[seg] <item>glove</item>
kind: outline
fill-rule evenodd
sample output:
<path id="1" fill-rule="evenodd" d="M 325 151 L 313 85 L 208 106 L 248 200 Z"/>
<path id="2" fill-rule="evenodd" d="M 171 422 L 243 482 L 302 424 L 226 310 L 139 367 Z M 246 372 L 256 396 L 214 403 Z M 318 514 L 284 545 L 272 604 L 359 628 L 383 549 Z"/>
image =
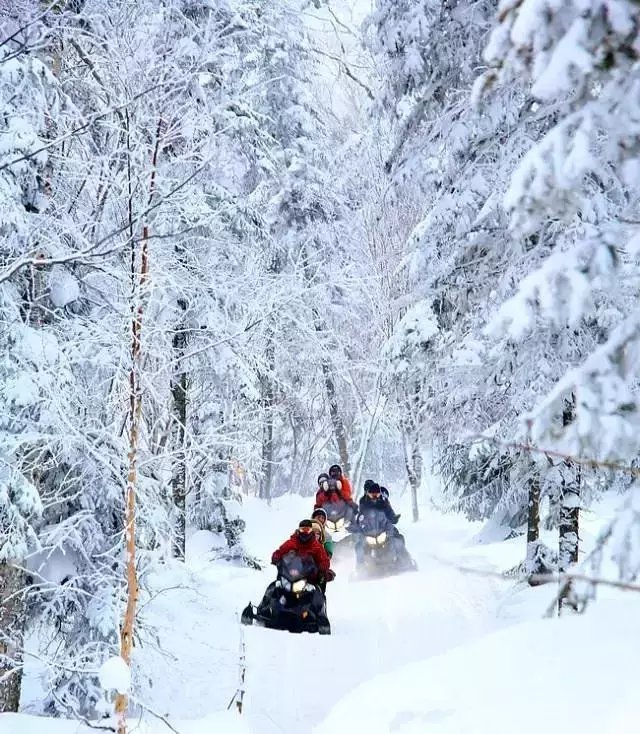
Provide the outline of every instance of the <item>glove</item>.
<path id="1" fill-rule="evenodd" d="M 394 517 L 393 521 L 392 519 L 393 524 L 396 524 L 399 520 L 401 516 L 401 514 L 396 514 Z"/>
<path id="2" fill-rule="evenodd" d="M 326 576 L 327 582 L 333 581 L 335 579 L 336 575 L 335 571 L 331 570 L 330 568 L 327 572 Z"/>

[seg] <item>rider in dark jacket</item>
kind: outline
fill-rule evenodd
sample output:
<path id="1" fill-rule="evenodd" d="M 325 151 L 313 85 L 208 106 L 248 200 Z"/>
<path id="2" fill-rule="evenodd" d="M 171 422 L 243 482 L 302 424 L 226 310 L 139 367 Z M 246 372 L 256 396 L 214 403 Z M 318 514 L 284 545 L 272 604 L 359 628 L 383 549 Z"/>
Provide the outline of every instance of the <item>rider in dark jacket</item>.
<path id="1" fill-rule="evenodd" d="M 395 512 L 391 506 L 387 496 L 382 495 L 380 486 L 372 480 L 369 479 L 364 482 L 364 494 L 359 501 L 359 514 L 348 528 L 354 534 L 355 543 L 356 561 L 358 565 L 364 561 L 364 541 L 359 523 L 362 513 L 368 510 L 374 509 L 382 511 L 389 522 L 393 527 L 391 528 L 392 536 L 400 552 L 406 552 L 405 540 L 395 526 L 401 516 Z"/>
<path id="2" fill-rule="evenodd" d="M 364 494 L 359 501 L 359 509 L 360 513 L 369 509 L 375 509 L 383 511 L 390 523 L 394 524 L 398 522 L 400 515 L 395 513 L 387 497 L 382 494 L 380 486 L 372 480 L 369 479 L 364 482 Z"/>

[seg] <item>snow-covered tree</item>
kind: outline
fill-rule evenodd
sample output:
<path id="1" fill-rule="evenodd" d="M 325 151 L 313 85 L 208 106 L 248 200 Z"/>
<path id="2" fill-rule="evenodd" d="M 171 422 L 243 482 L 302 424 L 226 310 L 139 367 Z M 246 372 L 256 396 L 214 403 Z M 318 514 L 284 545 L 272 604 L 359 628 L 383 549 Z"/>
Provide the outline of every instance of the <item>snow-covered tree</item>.
<path id="1" fill-rule="evenodd" d="M 493 319 L 492 334 L 507 335 L 518 343 L 545 340 L 544 330 L 560 338 L 566 333 L 574 346 L 574 359 L 541 390 L 532 404 L 521 413 L 531 439 L 573 456 L 631 459 L 637 455 L 637 430 L 636 363 L 638 320 L 632 296 L 637 276 L 634 241 L 637 216 L 637 80 L 638 8 L 632 2 L 569 2 L 559 6 L 543 2 L 504 3 L 500 8 L 497 24 L 484 55 L 490 67 L 476 84 L 477 93 L 521 79 L 537 105 L 554 109 L 554 118 L 545 134 L 530 147 L 514 171 L 504 201 L 513 234 L 522 242 L 528 242 L 526 267 L 513 293 Z M 568 460 L 562 470 L 560 568 L 564 570 L 577 559 L 579 471 Z"/>

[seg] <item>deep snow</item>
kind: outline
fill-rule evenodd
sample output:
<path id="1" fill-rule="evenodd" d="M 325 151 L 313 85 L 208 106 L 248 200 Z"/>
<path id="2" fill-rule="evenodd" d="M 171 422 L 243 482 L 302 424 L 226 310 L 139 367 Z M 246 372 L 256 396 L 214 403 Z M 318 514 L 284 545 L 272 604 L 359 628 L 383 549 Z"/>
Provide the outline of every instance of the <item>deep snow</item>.
<path id="1" fill-rule="evenodd" d="M 141 605 L 146 622 L 155 628 L 158 641 L 135 649 L 134 688 L 146 707 L 168 719 L 181 734 L 203 734 L 210 731 L 272 733 L 310 731 L 326 734 L 357 729 L 371 733 L 499 734 L 503 732 L 558 731 L 573 715 L 581 734 L 618 732 L 617 725 L 631 726 L 631 696 L 640 681 L 632 672 L 633 636 L 640 606 L 627 596 L 612 594 L 592 608 L 586 617 L 540 620 L 556 589 L 553 585 L 531 590 L 515 587 L 512 581 L 459 571 L 457 565 L 495 571 L 509 568 L 523 558 L 524 539 L 478 544 L 480 526 L 423 509 L 424 519 L 415 525 L 408 522 L 409 510 L 400 502 L 403 517 L 400 524 L 420 571 L 384 580 L 352 582 L 350 557 L 336 563 L 337 580 L 329 586 L 328 604 L 333 636 L 293 635 L 239 625 L 238 613 L 250 599 L 256 603 L 275 572 L 271 565 L 258 572 L 211 560 L 209 549 L 215 555 L 215 539 L 202 532 L 190 537 L 187 569 L 175 563 L 158 570 L 152 580 L 153 592 Z M 252 498 L 245 503 L 247 549 L 264 561 L 310 509 L 310 501 L 286 496 L 269 508 Z M 0 718 L 1 734 L 79 734 L 85 728 L 76 723 L 3 714 Z M 247 665 L 243 716 L 227 708 L 237 688 L 239 644 L 244 637 Z M 170 731 L 162 721 L 146 713 L 143 734 Z M 584 543 L 590 544 L 597 526 L 594 516 L 583 523 Z M 38 712 L 32 680 L 31 710 Z"/>

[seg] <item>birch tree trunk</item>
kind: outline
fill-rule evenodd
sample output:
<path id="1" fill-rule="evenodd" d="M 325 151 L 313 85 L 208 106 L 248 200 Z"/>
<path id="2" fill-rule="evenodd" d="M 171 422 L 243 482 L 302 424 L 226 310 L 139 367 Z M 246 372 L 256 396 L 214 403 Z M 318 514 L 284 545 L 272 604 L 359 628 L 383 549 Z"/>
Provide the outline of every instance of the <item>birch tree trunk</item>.
<path id="1" fill-rule="evenodd" d="M 136 566 L 136 495 L 138 479 L 137 463 L 142 415 L 142 390 L 141 386 L 142 352 L 141 338 L 144 309 L 145 289 L 148 282 L 149 270 L 149 225 L 145 223 L 142 231 L 140 265 L 138 282 L 139 287 L 134 294 L 131 316 L 131 363 L 129 376 L 130 406 L 128 468 L 125 501 L 125 552 L 127 599 L 124 618 L 121 628 L 120 647 L 120 655 L 130 668 L 131 663 L 138 596 L 138 588 Z M 152 169 L 149 188 L 148 204 L 152 201 L 155 189 L 157 166 L 163 128 L 163 121 L 159 120 L 156 132 L 152 160 Z M 127 734 L 126 716 L 128 707 L 128 694 L 118 693 L 115 702 L 116 726 L 117 734 Z M 131 277 L 135 281 L 136 262 L 135 239 L 131 238 Z M 132 204 L 130 199 L 130 215 Z"/>

